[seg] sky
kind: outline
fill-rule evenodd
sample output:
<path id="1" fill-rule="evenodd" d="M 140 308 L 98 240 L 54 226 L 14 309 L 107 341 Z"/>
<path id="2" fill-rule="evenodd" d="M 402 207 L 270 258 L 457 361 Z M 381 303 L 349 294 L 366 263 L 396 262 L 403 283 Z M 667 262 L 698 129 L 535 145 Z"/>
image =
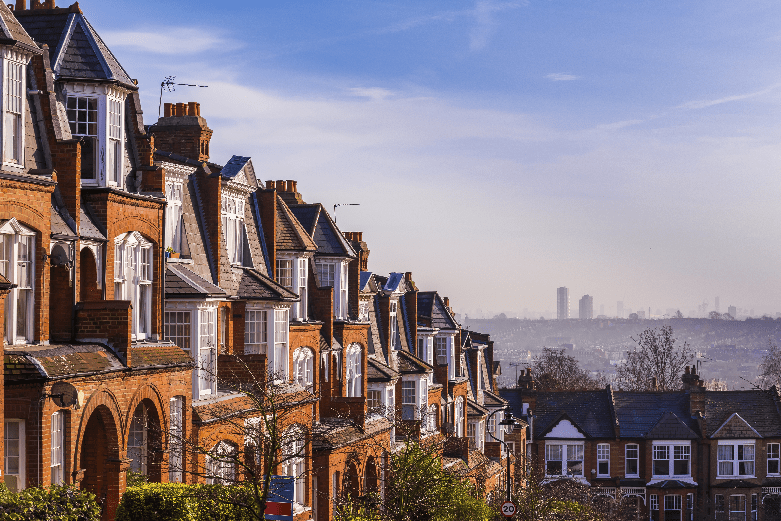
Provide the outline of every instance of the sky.
<path id="1" fill-rule="evenodd" d="M 233 154 L 251 156 L 260 179 L 295 179 L 305 201 L 325 204 L 359 203 L 336 209 L 336 222 L 343 231 L 362 231 L 370 249 L 370 272 L 410 271 L 420 290 L 439 290 L 458 311 L 466 314 L 555 310 L 557 286 L 569 286 L 573 311 L 581 294 L 588 294 L 611 315 L 621 300 L 626 308 L 692 310 L 719 295 L 722 313 L 729 304 L 763 313 L 781 312 L 781 214 L 781 3 L 770 0 L 666 2 L 644 1 L 485 0 L 375 1 L 370 0 L 214 2 L 83 0 L 79 6 L 133 78 L 138 78 L 146 125 L 156 122 L 163 78 L 209 87 L 179 87 L 162 95 L 162 102 L 198 101 L 213 133 L 211 161 L 224 164 Z"/>

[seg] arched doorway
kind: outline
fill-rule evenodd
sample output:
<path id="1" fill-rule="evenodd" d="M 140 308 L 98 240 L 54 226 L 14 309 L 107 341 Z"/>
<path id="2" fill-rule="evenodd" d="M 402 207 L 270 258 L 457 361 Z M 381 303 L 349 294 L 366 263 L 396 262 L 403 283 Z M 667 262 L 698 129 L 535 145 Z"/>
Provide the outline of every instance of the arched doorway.
<path id="1" fill-rule="evenodd" d="M 146 475 L 149 482 L 161 482 L 162 434 L 159 416 L 153 402 L 148 399 L 144 399 L 135 408 L 131 421 L 127 440 L 127 456 L 130 461 L 130 471 Z"/>
<path id="2" fill-rule="evenodd" d="M 80 273 L 79 296 L 79 301 L 95 301 L 102 300 L 102 292 L 98 286 L 97 275 L 97 263 L 93 253 L 90 248 L 82 248 L 80 255 Z"/>
<path id="3" fill-rule="evenodd" d="M 379 489 L 378 488 L 378 476 L 377 469 L 374 458 L 370 456 L 367 461 L 365 473 L 365 493 L 377 493 Z"/>
<path id="4" fill-rule="evenodd" d="M 92 412 L 84 431 L 79 460 L 79 465 L 84 471 L 84 476 L 81 482 L 81 488 L 92 492 L 96 497 L 102 509 L 102 519 L 114 519 L 119 499 L 119 476 L 120 466 L 118 432 L 114 418 L 109 409 L 104 405 L 100 405 Z"/>
<path id="5" fill-rule="evenodd" d="M 69 341 L 72 337 L 73 288 L 72 289 L 71 269 L 67 266 L 70 262 L 68 254 L 63 244 L 56 244 L 51 253 L 49 301 L 49 319 L 50 339 L 57 341 Z"/>
<path id="6" fill-rule="evenodd" d="M 344 476 L 343 487 L 343 493 L 354 498 L 359 496 L 360 490 L 359 476 L 355 462 L 351 461 L 347 466 Z"/>

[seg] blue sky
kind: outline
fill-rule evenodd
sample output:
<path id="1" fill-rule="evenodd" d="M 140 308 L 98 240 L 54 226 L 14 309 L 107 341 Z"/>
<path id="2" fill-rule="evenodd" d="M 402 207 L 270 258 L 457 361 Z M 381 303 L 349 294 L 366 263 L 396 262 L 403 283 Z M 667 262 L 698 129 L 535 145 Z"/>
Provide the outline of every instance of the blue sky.
<path id="1" fill-rule="evenodd" d="M 297 179 L 304 199 L 326 203 L 361 203 L 336 211 L 342 230 L 362 230 L 372 252 L 369 263 L 372 272 L 411 271 L 420 289 L 437 289 L 450 297 L 457 311 L 487 313 L 555 310 L 555 287 L 569 286 L 573 300 L 587 292 L 611 314 L 618 299 L 630 308 L 679 308 L 685 313 L 720 295 L 722 312 L 731 304 L 761 313 L 781 311 L 779 270 L 781 133 L 779 111 L 781 100 L 781 4 L 769 1 L 726 2 L 488 1 L 170 2 L 84 0 L 81 8 L 140 86 L 147 124 L 156 121 L 160 81 L 169 74 L 184 82 L 210 85 L 205 89 L 185 88 L 164 95 L 164 101 L 201 101 L 203 114 L 213 129 L 212 159 L 223 163 L 233 154 L 250 155 L 262 179 Z"/>

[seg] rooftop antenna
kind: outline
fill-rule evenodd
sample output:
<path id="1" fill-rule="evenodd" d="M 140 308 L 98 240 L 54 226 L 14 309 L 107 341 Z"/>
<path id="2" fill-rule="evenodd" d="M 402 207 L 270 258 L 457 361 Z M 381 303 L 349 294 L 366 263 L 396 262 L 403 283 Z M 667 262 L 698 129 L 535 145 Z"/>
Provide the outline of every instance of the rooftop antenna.
<path id="1" fill-rule="evenodd" d="M 336 223 L 336 211 L 338 207 L 343 206 L 358 206 L 361 204 L 357 203 L 338 203 L 340 204 L 335 204 L 333 209 L 334 219 L 334 223 Z"/>
<path id="2" fill-rule="evenodd" d="M 159 117 L 161 116 L 162 98 L 163 93 L 164 89 L 170 92 L 175 92 L 175 86 L 186 86 L 203 88 L 207 88 L 209 86 L 203 85 L 190 84 L 180 83 L 174 83 L 176 76 L 167 76 L 161 83 L 161 87 L 159 105 Z"/>

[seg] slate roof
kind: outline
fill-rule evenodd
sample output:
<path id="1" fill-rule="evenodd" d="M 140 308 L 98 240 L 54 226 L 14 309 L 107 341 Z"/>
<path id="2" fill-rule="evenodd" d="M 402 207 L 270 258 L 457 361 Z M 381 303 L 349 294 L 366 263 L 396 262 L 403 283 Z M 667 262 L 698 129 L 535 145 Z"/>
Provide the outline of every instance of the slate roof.
<path id="1" fill-rule="evenodd" d="M 502 407 L 507 405 L 507 401 L 490 391 L 484 389 L 483 393 L 484 401 L 484 406 L 489 407 Z"/>
<path id="2" fill-rule="evenodd" d="M 381 417 L 372 421 L 366 422 L 363 429 L 358 428 L 353 421 L 345 418 L 323 418 L 320 423 L 314 425 L 312 429 L 312 442 L 314 450 L 331 450 L 339 448 L 373 436 L 380 433 L 391 429 L 393 424 L 385 418 Z"/>
<path id="3" fill-rule="evenodd" d="M 51 235 L 58 235 L 75 237 L 75 231 L 67 223 L 56 207 L 52 204 L 51 211 Z"/>
<path id="4" fill-rule="evenodd" d="M 107 239 L 105 234 L 102 229 L 93 218 L 90 208 L 82 204 L 80 210 L 79 234 L 81 237 L 105 241 Z"/>
<path id="5" fill-rule="evenodd" d="M 389 292 L 393 292 L 398 289 L 400 284 L 404 278 L 404 274 L 396 272 L 391 272 L 383 288 L 384 291 Z"/>
<path id="6" fill-rule="evenodd" d="M 5 3 L 0 3 L 0 42 L 4 43 L 11 42 L 17 42 L 29 49 L 40 53 L 40 49 L 35 43 L 19 22 Z"/>
<path id="7" fill-rule="evenodd" d="M 705 416 L 710 435 L 716 431 L 733 413 L 737 413 L 763 437 L 781 437 L 781 416 L 777 407 L 778 397 L 772 390 L 765 391 L 757 390 L 740 391 L 706 392 L 705 407 Z"/>
<path id="8" fill-rule="evenodd" d="M 225 165 L 219 173 L 220 176 L 227 178 L 232 178 L 239 174 L 251 159 L 250 157 L 245 157 L 241 156 L 233 155 L 229 161 Z"/>
<path id="9" fill-rule="evenodd" d="M 400 376 L 395 370 L 371 357 L 367 358 L 367 377 L 369 382 L 390 382 Z"/>
<path id="10" fill-rule="evenodd" d="M 615 438 L 609 393 L 602 391 L 558 392 L 543 392 L 537 393 L 536 409 L 532 411 L 534 415 L 534 437 L 539 438 L 561 419 L 562 413 L 567 416 L 591 438 Z M 500 393 L 501 397 L 507 400 L 513 409 L 513 415 L 522 416 L 522 396 L 520 391 L 515 389 L 503 389 Z"/>
<path id="11" fill-rule="evenodd" d="M 302 226 L 294 214 L 281 197 L 278 196 L 277 201 L 276 238 L 276 245 L 278 250 L 317 251 L 317 246 L 310 236 Z"/>
<path id="12" fill-rule="evenodd" d="M 146 345 L 132 346 L 130 350 L 130 363 L 132 368 L 137 369 L 156 367 L 171 367 L 175 366 L 188 367 L 193 366 L 194 362 L 190 355 L 177 346 L 172 344 L 161 344 L 157 345 Z"/>
<path id="13" fill-rule="evenodd" d="M 224 290 L 199 276 L 190 270 L 186 266 L 176 263 L 167 263 L 166 267 L 165 292 L 167 297 L 202 296 L 222 296 L 226 295 Z"/>
<path id="14" fill-rule="evenodd" d="M 5 367 L 4 371 L 6 382 L 53 379 L 71 376 L 93 374 L 124 369 L 122 362 L 109 350 L 103 346 L 95 344 L 78 344 L 70 345 L 26 346 L 19 348 L 5 348 Z"/>
<path id="15" fill-rule="evenodd" d="M 698 434 L 691 429 L 677 416 L 671 412 L 665 412 L 645 436 L 647 439 L 664 439 L 671 440 L 694 439 L 698 438 Z"/>
<path id="16" fill-rule="evenodd" d="M 351 246 L 338 229 L 323 206 L 319 204 L 309 205 L 308 204 L 292 205 L 290 209 L 316 244 L 317 248 L 316 255 L 355 258 L 356 254 Z M 312 216 L 315 209 L 316 215 Z"/>
<path id="17" fill-rule="evenodd" d="M 431 327 L 442 329 L 458 329 L 458 325 L 445 307 L 443 301 L 436 291 L 431 291 L 427 292 L 419 292 L 417 298 L 418 315 L 423 317 L 430 318 L 431 322 Z"/>
<path id="18" fill-rule="evenodd" d="M 404 350 L 398 350 L 398 370 L 403 374 L 410 374 L 414 373 L 418 374 L 422 374 L 433 371 L 433 367 L 414 355 Z"/>
<path id="19" fill-rule="evenodd" d="M 696 485 L 690 482 L 677 480 L 664 480 L 657 482 L 648 484 L 647 487 L 650 488 L 670 489 L 691 488 L 696 488 Z"/>
<path id="20" fill-rule="evenodd" d="M 363 291 L 366 289 L 369 282 L 372 277 L 372 273 L 367 271 L 361 271 L 360 274 L 359 291 Z"/>
<path id="21" fill-rule="evenodd" d="M 240 298 L 250 299 L 295 301 L 299 298 L 297 294 L 280 285 L 272 279 L 253 269 L 249 268 L 242 268 L 241 276 L 237 293 Z"/>
<path id="22" fill-rule="evenodd" d="M 487 410 L 474 401 L 467 398 L 467 417 L 481 417 L 486 416 L 490 413 Z"/>
<path id="23" fill-rule="evenodd" d="M 647 437 L 648 433 L 655 427 L 664 414 L 668 412 L 673 413 L 683 424 L 694 432 L 699 432 L 696 422 L 689 413 L 689 394 L 682 391 L 677 392 L 614 392 L 616 415 L 621 428 L 621 437 Z"/>
<path id="24" fill-rule="evenodd" d="M 31 38 L 40 44 L 48 44 L 50 53 L 51 67 L 59 79 L 82 80 L 91 81 L 100 80 L 116 82 L 136 91 L 135 84 L 78 8 L 56 8 L 19 11 L 14 14 Z"/>

